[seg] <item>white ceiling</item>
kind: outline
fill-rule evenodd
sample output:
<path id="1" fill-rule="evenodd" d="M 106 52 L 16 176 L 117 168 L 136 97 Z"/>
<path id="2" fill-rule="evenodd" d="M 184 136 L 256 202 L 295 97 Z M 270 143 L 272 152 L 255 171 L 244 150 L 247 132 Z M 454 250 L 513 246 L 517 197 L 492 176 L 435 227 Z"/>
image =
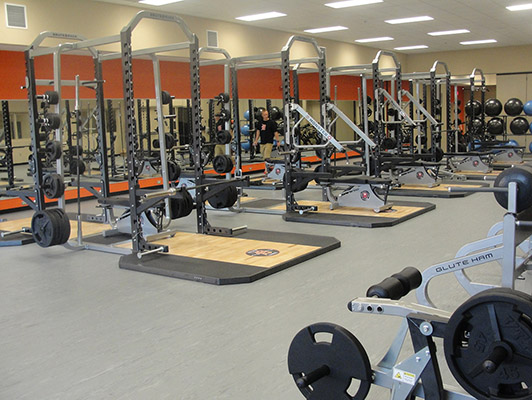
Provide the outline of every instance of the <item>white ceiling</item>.
<path id="1" fill-rule="evenodd" d="M 532 44 L 532 10 L 516 12 L 508 11 L 505 7 L 509 5 L 522 4 L 532 0 L 387 0 L 381 3 L 341 9 L 335 9 L 322 5 L 335 0 L 188 0 L 160 7 L 155 7 L 139 4 L 137 0 L 94 0 L 152 9 L 184 15 L 189 15 L 302 34 L 305 29 L 339 25 L 347 26 L 349 30 L 309 35 L 316 37 L 352 43 L 357 39 L 386 36 L 394 37 L 395 41 L 365 44 L 371 47 L 389 49 L 396 47 L 415 45 L 428 45 L 429 49 L 409 51 L 405 53 L 428 52 Z M 284 17 L 254 22 L 242 22 L 234 19 L 237 17 L 271 11 L 278 11 L 288 15 Z M 386 24 L 383 20 L 426 15 L 433 17 L 433 21 L 395 25 Z M 472 33 L 456 35 L 433 37 L 426 34 L 430 32 L 455 29 L 468 29 Z M 486 45 L 462 46 L 458 42 L 478 39 L 496 39 L 498 43 Z"/>

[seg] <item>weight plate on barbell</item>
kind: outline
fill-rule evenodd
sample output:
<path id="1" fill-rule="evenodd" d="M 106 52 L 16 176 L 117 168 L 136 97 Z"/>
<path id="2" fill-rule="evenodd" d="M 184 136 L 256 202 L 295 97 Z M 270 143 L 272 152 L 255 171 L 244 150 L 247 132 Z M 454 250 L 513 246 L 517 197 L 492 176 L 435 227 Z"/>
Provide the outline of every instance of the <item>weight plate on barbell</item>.
<path id="1" fill-rule="evenodd" d="M 288 369 L 302 394 L 308 399 L 316 400 L 343 399 L 361 400 L 366 398 L 372 382 L 372 371 L 369 359 L 363 346 L 354 335 L 344 328 L 338 325 L 330 323 L 315 323 L 301 330 L 294 338 L 291 343 L 288 354 Z M 307 386 L 303 382 L 305 376 L 311 377 L 310 373 L 324 367 L 328 367 L 329 373 Z M 350 389 L 353 385 L 353 381 L 358 381 L 358 387 L 355 393 Z"/>
<path id="2" fill-rule="evenodd" d="M 497 399 L 532 399 L 532 296 L 507 288 L 496 288 L 481 292 L 463 303 L 452 315 L 447 325 L 444 340 L 444 352 L 449 367 L 454 377 L 471 395 L 480 400 Z"/>
<path id="3" fill-rule="evenodd" d="M 237 200 L 238 196 L 238 192 L 236 187 L 232 185 L 228 185 L 213 196 L 208 199 L 208 202 L 213 208 L 218 209 L 232 207 Z"/>
<path id="4" fill-rule="evenodd" d="M 61 245 L 65 243 L 69 240 L 71 229 L 70 221 L 67 215 L 63 209 L 59 208 L 55 208 L 47 210 L 51 213 L 55 214 L 56 218 L 56 222 L 55 226 L 57 229 L 57 234 L 54 238 L 53 245 Z"/>

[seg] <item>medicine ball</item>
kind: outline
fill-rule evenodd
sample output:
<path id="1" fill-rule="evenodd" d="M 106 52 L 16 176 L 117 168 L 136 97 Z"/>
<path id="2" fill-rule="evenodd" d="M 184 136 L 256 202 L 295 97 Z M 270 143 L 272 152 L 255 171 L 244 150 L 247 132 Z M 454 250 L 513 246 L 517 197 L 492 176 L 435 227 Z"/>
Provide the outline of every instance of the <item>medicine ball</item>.
<path id="1" fill-rule="evenodd" d="M 282 114 L 280 109 L 276 106 L 272 106 L 270 110 L 270 119 L 275 120 L 273 121 L 278 120 L 282 118 Z"/>
<path id="2" fill-rule="evenodd" d="M 515 135 L 522 135 L 526 133 L 529 128 L 529 124 L 526 118 L 522 117 L 515 117 L 510 124 L 510 131 Z"/>
<path id="3" fill-rule="evenodd" d="M 503 106 L 501 102 L 497 99 L 493 98 L 489 99 L 485 102 L 484 108 L 486 115 L 492 117 L 497 116 L 502 112 Z"/>
<path id="4" fill-rule="evenodd" d="M 262 112 L 266 109 L 263 107 L 259 107 L 255 109 L 255 118 L 258 120 L 262 120 Z"/>
<path id="5" fill-rule="evenodd" d="M 473 102 L 469 101 L 466 103 L 465 107 L 465 111 L 467 116 L 471 116 L 471 112 L 475 116 L 476 116 L 480 115 L 482 107 L 481 103 L 477 100 L 473 100 Z"/>
<path id="6" fill-rule="evenodd" d="M 511 98 L 505 103 L 504 108 L 505 113 L 510 116 L 516 116 L 520 114 L 523 110 L 523 104 L 521 100 L 517 98 Z"/>
<path id="7" fill-rule="evenodd" d="M 504 133 L 504 124 L 502 118 L 496 117 L 489 120 L 486 125 L 486 129 L 489 134 L 494 135 L 500 135 Z"/>

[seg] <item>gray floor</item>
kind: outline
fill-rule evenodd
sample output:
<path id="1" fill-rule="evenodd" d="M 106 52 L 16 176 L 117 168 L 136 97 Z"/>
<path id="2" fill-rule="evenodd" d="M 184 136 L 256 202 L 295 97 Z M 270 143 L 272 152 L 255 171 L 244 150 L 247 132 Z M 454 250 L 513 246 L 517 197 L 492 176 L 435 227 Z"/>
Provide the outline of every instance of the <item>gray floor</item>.
<path id="1" fill-rule="evenodd" d="M 374 362 L 383 355 L 401 320 L 392 317 L 352 314 L 346 308 L 347 302 L 357 296 L 362 296 L 369 285 L 408 265 L 420 268 L 451 258 L 464 243 L 485 237 L 490 226 L 502 218 L 504 210 L 496 204 L 491 194 L 476 194 L 460 199 L 429 199 L 438 206 L 436 210 L 391 228 L 369 229 L 286 223 L 278 216 L 210 212 L 211 223 L 223 226 L 239 226 L 246 224 L 251 228 L 335 236 L 343 242 L 341 248 L 251 284 L 220 287 L 118 269 L 118 256 L 94 252 L 73 252 L 60 247 L 42 249 L 35 245 L 0 249 L 0 292 L 2 296 L 0 307 L 0 399 L 185 399 L 278 400 L 302 398 L 286 370 L 287 348 L 296 332 L 312 322 L 329 321 L 343 325 L 359 337 Z M 453 277 L 439 279 L 432 287 L 432 296 L 443 308 L 451 310 L 467 297 Z M 498 268 L 485 266 L 477 273 L 486 281 L 497 281 Z M 187 230 L 194 231 L 194 219 L 191 215 L 177 224 Z M 368 399 L 386 399 L 384 391 L 373 388 Z M 251 194 L 265 197 L 280 196 L 281 192 L 260 191 Z M 306 191 L 303 197 L 319 199 L 319 191 Z M 3 216 L 17 219 L 28 212 Z M 83 203 L 84 212 L 90 209 L 91 203 Z"/>

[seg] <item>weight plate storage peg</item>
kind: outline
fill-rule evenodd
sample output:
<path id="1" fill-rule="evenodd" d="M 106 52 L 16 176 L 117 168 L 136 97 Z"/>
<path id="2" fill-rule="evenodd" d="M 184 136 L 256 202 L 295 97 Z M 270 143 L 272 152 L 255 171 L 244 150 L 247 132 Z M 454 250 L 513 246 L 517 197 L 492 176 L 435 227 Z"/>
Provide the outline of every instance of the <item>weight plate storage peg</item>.
<path id="1" fill-rule="evenodd" d="M 370 389 L 372 380 L 372 371 L 369 359 L 362 345 L 355 336 L 343 327 L 330 323 L 316 323 L 301 330 L 293 339 L 290 346 L 288 356 L 288 369 L 300 391 L 307 399 L 318 400 L 345 399 L 359 400 L 365 399 Z M 353 381 L 358 381 L 358 388 L 356 393 L 348 393 Z"/>
<path id="2" fill-rule="evenodd" d="M 60 158 L 62 153 L 62 148 L 61 144 L 57 141 L 48 141 L 45 146 L 45 150 L 46 158 L 51 161 L 54 161 Z"/>
<path id="3" fill-rule="evenodd" d="M 46 175 L 45 175 L 43 179 L 42 186 L 44 193 L 49 199 L 56 199 L 60 197 L 64 194 L 65 186 L 63 181 L 60 175 L 55 173 L 51 173 Z"/>
<path id="4" fill-rule="evenodd" d="M 35 242 L 42 247 L 49 247 L 66 243 L 70 235 L 70 223 L 63 209 L 51 209 L 47 210 L 38 211 L 32 216 L 31 226 L 32 234 Z"/>
<path id="5" fill-rule="evenodd" d="M 208 202 L 213 208 L 218 209 L 232 207 L 237 200 L 238 196 L 238 192 L 236 187 L 232 185 L 229 185 L 208 199 Z"/>
<path id="6" fill-rule="evenodd" d="M 452 315 L 446 327 L 444 338 L 444 352 L 449 367 L 453 375 L 466 391 L 479 400 L 498 399 L 532 399 L 532 296 L 507 288 L 497 288 L 484 291 L 472 297 L 460 306 Z"/>
<path id="7" fill-rule="evenodd" d="M 216 173 L 221 174 L 228 173 L 232 171 L 233 165 L 232 158 L 226 155 L 217 155 L 213 160 L 213 168 Z"/>

